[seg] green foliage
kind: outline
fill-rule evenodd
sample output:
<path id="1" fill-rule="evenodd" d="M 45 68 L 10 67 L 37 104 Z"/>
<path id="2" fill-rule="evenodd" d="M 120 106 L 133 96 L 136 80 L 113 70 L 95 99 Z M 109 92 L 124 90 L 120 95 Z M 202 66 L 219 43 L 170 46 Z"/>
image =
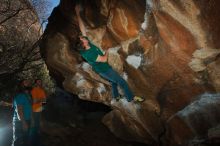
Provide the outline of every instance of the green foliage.
<path id="1" fill-rule="evenodd" d="M 19 78 L 25 78 L 29 80 L 30 80 L 32 86 L 34 86 L 34 83 L 35 79 L 41 79 L 42 81 L 43 86 L 46 91 L 48 95 L 54 93 L 55 89 L 55 83 L 51 77 L 49 76 L 49 72 L 45 64 L 43 65 L 42 66 L 38 68 L 34 68 L 30 70 L 22 72 L 19 76 Z"/>

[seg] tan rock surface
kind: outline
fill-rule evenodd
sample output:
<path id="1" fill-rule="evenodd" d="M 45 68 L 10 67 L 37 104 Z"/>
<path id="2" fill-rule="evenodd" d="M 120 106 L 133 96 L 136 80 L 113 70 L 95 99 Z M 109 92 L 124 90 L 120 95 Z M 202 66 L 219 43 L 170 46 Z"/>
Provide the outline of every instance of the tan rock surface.
<path id="1" fill-rule="evenodd" d="M 208 122 L 198 121 L 193 119 L 189 122 L 197 127 L 190 126 L 178 113 L 191 104 L 196 96 L 212 91 L 212 92 L 219 91 L 220 85 L 218 79 L 219 63 L 216 61 L 219 57 L 218 53 L 211 54 L 203 53 L 209 50 L 215 50 L 217 53 L 220 45 L 216 38 L 219 38 L 219 28 L 211 28 L 218 25 L 220 21 L 214 20 L 219 12 L 220 3 L 212 0 L 197 1 L 189 0 L 184 0 L 176 1 L 172 0 L 146 1 L 145 0 L 135 1 L 131 0 L 127 1 L 106 0 L 98 1 L 85 1 L 84 17 L 90 38 L 93 41 L 104 50 L 110 48 L 110 63 L 127 81 L 133 91 L 138 95 L 145 97 L 145 102 L 139 105 L 132 103 L 128 103 L 123 100 L 117 103 L 111 101 L 111 89 L 109 83 L 98 76 L 91 69 L 80 57 L 74 46 L 74 42 L 79 32 L 74 11 L 74 2 L 69 0 L 62 0 L 60 6 L 54 10 L 44 35 L 44 40 L 41 48 L 48 66 L 55 77 L 62 82 L 65 89 L 75 94 L 78 94 L 81 99 L 97 102 L 101 102 L 112 107 L 113 111 L 104 117 L 103 121 L 115 135 L 124 139 L 142 142 L 149 144 L 162 143 L 169 146 L 186 145 L 194 137 L 207 134 L 207 129 L 198 133 L 193 132 L 199 127 L 204 127 L 208 129 L 215 125 L 216 121 L 211 126 Z M 199 110 L 192 113 L 203 120 Z M 210 113 L 219 121 L 217 112 Z M 200 110 L 207 110 L 202 105 Z M 208 101 L 206 107 L 211 107 Z M 199 62 L 194 60 L 199 58 Z M 206 62 L 207 56 L 209 61 Z M 204 6 L 209 5 L 209 8 Z"/>

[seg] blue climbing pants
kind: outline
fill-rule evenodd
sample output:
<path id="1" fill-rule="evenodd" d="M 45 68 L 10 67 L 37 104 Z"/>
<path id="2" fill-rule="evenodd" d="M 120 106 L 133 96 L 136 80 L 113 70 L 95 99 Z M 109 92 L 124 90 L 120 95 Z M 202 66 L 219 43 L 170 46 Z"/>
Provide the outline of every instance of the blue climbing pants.
<path id="1" fill-rule="evenodd" d="M 118 87 L 117 89 L 118 85 L 123 91 L 128 102 L 129 101 L 133 100 L 133 94 L 129 87 L 127 83 L 116 71 L 111 68 L 109 69 L 105 72 L 103 73 L 99 73 L 100 76 L 109 81 L 110 81 L 110 82 L 112 86 L 112 92 L 113 98 L 115 98 L 119 96 Z"/>

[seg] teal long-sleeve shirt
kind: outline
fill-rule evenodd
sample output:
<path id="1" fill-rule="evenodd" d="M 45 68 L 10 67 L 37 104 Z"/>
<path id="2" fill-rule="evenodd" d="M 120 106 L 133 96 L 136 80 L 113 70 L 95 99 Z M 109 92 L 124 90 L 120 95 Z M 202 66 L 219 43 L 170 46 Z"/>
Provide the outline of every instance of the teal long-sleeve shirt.
<path id="1" fill-rule="evenodd" d="M 98 56 L 98 55 L 102 56 L 104 55 L 100 49 L 91 43 L 89 43 L 90 47 L 88 50 L 81 50 L 80 53 L 83 58 L 90 64 L 95 72 L 100 73 L 106 72 L 110 67 L 111 69 L 111 66 L 106 62 L 96 62 L 96 60 Z"/>

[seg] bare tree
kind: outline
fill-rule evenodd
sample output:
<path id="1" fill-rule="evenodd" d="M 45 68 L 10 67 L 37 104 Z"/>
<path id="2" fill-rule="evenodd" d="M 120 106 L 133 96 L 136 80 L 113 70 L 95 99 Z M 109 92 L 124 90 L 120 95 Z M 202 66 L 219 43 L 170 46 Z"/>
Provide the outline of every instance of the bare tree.
<path id="1" fill-rule="evenodd" d="M 34 71 L 38 70 L 42 68 L 44 64 L 43 60 L 41 58 L 39 48 L 39 43 L 41 40 L 42 30 L 42 26 L 39 21 L 39 18 L 36 11 L 28 0 L 1 0 L 0 11 L 0 89 L 2 92 L 2 88 L 7 88 L 7 84 L 12 80 L 18 79 L 18 76 L 22 74 L 29 74 Z M 41 12 L 43 13 L 47 6 L 46 4 L 44 7 L 42 2 L 38 10 L 42 7 Z M 39 16 L 44 19 L 46 16 L 44 17 Z M 36 7 L 38 3 L 35 3 Z M 44 0 L 38 0 L 43 1 Z M 27 76 L 29 75 L 24 75 Z"/>
<path id="2" fill-rule="evenodd" d="M 50 6 L 52 5 L 50 0 L 30 0 L 38 15 L 41 22 L 42 22 L 46 21 L 50 14 L 48 11 Z"/>

